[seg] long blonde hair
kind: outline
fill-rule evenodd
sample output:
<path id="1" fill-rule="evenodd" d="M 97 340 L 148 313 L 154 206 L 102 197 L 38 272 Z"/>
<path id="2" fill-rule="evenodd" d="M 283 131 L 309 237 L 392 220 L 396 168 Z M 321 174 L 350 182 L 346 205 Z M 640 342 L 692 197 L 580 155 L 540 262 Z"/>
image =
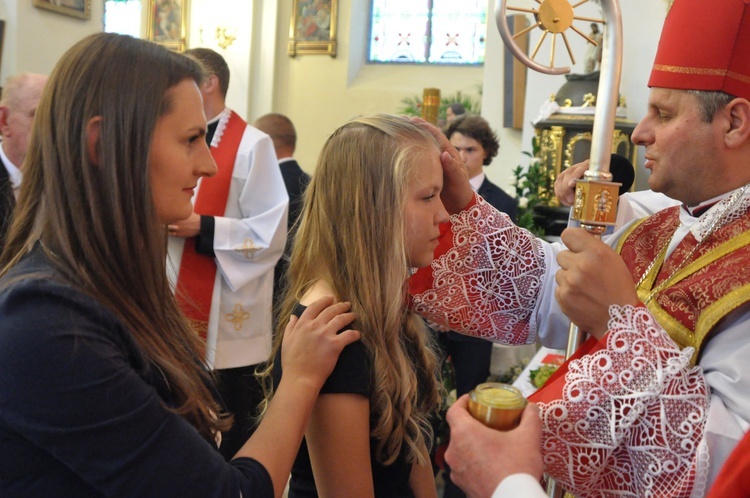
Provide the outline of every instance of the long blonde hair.
<path id="1" fill-rule="evenodd" d="M 319 280 L 327 282 L 338 300 L 350 301 L 357 318 L 352 327 L 362 332 L 362 341 L 372 360 L 372 382 L 370 400 L 371 436 L 377 440 L 376 456 L 381 463 L 389 464 L 396 460 L 405 444 L 407 462 L 421 462 L 420 445 L 430 446 L 432 435 L 428 418 L 440 401 L 436 367 L 437 362 L 423 321 L 406 308 L 406 283 L 409 273 L 405 242 L 404 208 L 406 187 L 422 155 L 438 146 L 433 137 L 404 118 L 383 115 L 354 119 L 334 132 L 323 147 L 310 185 L 307 192 L 288 272 L 288 288 L 280 309 L 277 339 L 272 357 L 279 348 L 284 329 L 297 302 Z"/>
<path id="2" fill-rule="evenodd" d="M 184 318 L 170 290 L 166 272 L 166 233 L 155 212 L 148 168 L 152 137 L 158 118 L 168 112 L 173 104 L 168 91 L 184 80 L 201 81 L 201 69 L 195 61 L 157 45 L 127 36 L 101 33 L 84 38 L 65 53 L 53 71 L 37 109 L 24 170 L 24 180 L 14 220 L 0 262 L 0 277 L 38 244 L 56 270 L 56 277 L 102 303 L 124 323 L 147 359 L 162 373 L 174 397 L 174 406 L 165 407 L 185 417 L 206 438 L 228 425 L 214 415 L 220 411 L 208 387 L 210 379 L 202 364 L 202 343 Z M 102 117 L 97 150 L 100 160 L 96 165 L 89 156 L 87 123 L 96 116 Z"/>

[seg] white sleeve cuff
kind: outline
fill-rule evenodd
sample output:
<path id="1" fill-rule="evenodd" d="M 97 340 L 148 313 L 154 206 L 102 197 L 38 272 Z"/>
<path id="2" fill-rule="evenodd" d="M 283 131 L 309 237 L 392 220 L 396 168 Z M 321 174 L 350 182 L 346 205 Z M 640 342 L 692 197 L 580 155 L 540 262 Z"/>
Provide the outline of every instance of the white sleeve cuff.
<path id="1" fill-rule="evenodd" d="M 492 498 L 513 498 L 522 496 L 525 498 L 547 498 L 547 494 L 543 489 L 539 482 L 536 478 L 529 474 L 517 473 L 519 474 L 513 474 L 505 478 L 498 486 L 492 495 Z"/>

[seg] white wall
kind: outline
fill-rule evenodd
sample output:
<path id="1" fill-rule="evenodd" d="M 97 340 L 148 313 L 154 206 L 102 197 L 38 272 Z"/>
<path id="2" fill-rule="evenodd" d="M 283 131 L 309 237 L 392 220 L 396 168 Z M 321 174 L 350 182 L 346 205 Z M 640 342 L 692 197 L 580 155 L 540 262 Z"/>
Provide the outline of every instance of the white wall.
<path id="1" fill-rule="evenodd" d="M 444 95 L 458 92 L 477 97 L 477 87 L 482 83 L 483 71 L 481 67 L 431 67 L 407 65 L 364 64 L 369 29 L 368 18 L 370 9 L 368 0 L 341 0 L 339 4 L 337 37 L 339 50 L 335 59 L 325 55 L 298 55 L 293 58 L 287 55 L 287 43 L 292 7 L 292 1 L 279 2 L 277 26 L 274 111 L 288 115 L 296 125 L 299 138 L 296 156 L 303 168 L 312 172 L 320 149 L 328 135 L 345 122 L 358 115 L 380 113 L 397 113 L 403 98 L 421 94 L 425 87 L 439 87 Z"/>
<path id="2" fill-rule="evenodd" d="M 486 54 L 483 77 L 482 115 L 497 133 L 500 143 L 500 151 L 491 164 L 484 168 L 485 173 L 490 180 L 511 195 L 515 194 L 511 182 L 512 172 L 520 164 L 527 164 L 521 151 L 530 151 L 530 142 L 526 145 L 522 140 L 522 131 L 503 127 L 505 85 L 504 87 L 504 45 L 495 24 L 494 7 L 494 2 L 490 2 L 488 13 L 488 24 L 486 44 Z M 527 83 L 527 89 L 532 95 L 527 95 L 527 99 L 536 100 L 533 90 Z"/>
<path id="3" fill-rule="evenodd" d="M 205 46 L 216 50 L 226 58 L 232 74 L 228 98 L 229 103 L 243 115 L 247 115 L 255 102 L 263 112 L 269 112 L 272 95 L 273 78 L 265 78 L 264 67 L 274 65 L 275 50 L 272 44 L 275 40 L 276 17 L 278 9 L 277 0 L 266 0 L 259 2 L 244 0 L 193 0 L 190 5 L 189 16 L 188 47 Z M 0 0 L 0 19 L 7 21 L 0 79 L 3 83 L 9 76 L 25 71 L 49 74 L 61 55 L 76 42 L 87 35 L 103 31 L 104 0 L 91 0 L 91 19 L 84 20 L 33 7 L 31 0 Z M 237 40 L 225 50 L 218 46 L 215 34 L 217 26 L 234 27 Z M 146 37 L 148 15 L 147 0 L 143 0 L 142 16 L 142 36 Z M 265 109 L 257 102 L 267 102 Z"/>
<path id="4" fill-rule="evenodd" d="M 76 42 L 87 35 L 103 31 L 103 1 L 91 0 L 91 19 L 80 19 L 33 7 L 31 0 L 0 0 L 0 18 L 6 21 L 6 25 L 0 80 L 4 83 L 9 76 L 25 71 L 49 74 L 61 55 Z"/>
<path id="5" fill-rule="evenodd" d="M 249 90 L 252 82 L 251 67 L 251 54 L 254 33 L 253 24 L 257 19 L 253 9 L 255 2 L 244 0 L 193 0 L 190 5 L 188 43 L 188 48 L 204 47 L 212 49 L 221 54 L 226 60 L 230 70 L 230 83 L 227 96 L 227 103 L 241 115 L 246 117 L 252 94 Z M 228 47 L 224 49 L 219 46 L 216 36 L 216 30 L 219 26 L 232 29 L 237 39 Z"/>

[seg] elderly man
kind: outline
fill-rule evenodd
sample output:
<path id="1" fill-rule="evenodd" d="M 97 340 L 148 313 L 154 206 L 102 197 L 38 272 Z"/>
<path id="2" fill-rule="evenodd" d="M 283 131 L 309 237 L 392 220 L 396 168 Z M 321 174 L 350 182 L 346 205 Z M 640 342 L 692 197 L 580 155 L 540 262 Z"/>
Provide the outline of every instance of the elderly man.
<path id="1" fill-rule="evenodd" d="M 0 100 L 0 132 L 2 139 L 0 146 L 0 211 L 0 253 L 4 245 L 5 236 L 20 186 L 22 175 L 21 168 L 26 155 L 30 133 L 34 117 L 47 77 L 39 74 L 24 73 L 10 78 L 3 89 L 2 96 Z"/>
<path id="2" fill-rule="evenodd" d="M 607 240 L 615 250 L 578 228 L 563 232 L 564 248 L 546 243 L 517 228 L 470 192 L 455 151 L 445 144 L 446 203 L 456 211 L 433 266 L 415 275 L 409 285 L 415 309 L 433 321 L 444 322 L 452 329 L 511 344 L 531 342 L 538 336 L 546 346 L 564 347 L 567 335 L 567 317 L 593 336 L 575 357 L 532 398 L 539 405 L 542 424 L 542 447 L 546 471 L 579 498 L 594 496 L 692 496 L 710 487 L 722 465 L 750 424 L 750 339 L 747 332 L 750 315 L 750 43 L 750 5 L 747 0 L 676 0 L 667 17 L 649 82 L 651 89 L 647 114 L 632 134 L 634 143 L 645 146 L 650 188 L 683 203 L 627 225 Z M 454 481 L 462 483 L 462 476 L 481 473 L 477 468 L 454 465 Z M 463 445 L 463 452 L 453 452 L 456 461 L 472 461 L 470 445 Z M 700 32 L 711 32 L 711 38 L 695 36 Z"/>

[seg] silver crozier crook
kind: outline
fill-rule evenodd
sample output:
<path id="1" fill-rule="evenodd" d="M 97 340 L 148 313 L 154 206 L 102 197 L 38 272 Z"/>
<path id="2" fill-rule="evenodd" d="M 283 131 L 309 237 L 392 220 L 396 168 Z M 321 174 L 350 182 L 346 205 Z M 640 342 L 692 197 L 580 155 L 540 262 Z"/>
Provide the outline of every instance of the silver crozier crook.
<path id="1" fill-rule="evenodd" d="M 533 8 L 511 7 L 506 6 L 507 0 L 497 0 L 495 14 L 499 32 L 506 46 L 514 56 L 530 68 L 543 73 L 558 75 L 570 72 L 570 67 L 554 68 L 555 45 L 559 34 L 562 38 L 572 62 L 576 63 L 567 40 L 566 30 L 571 29 L 591 43 L 597 44 L 573 25 L 573 20 L 604 22 L 606 26 L 603 31 L 601 68 L 592 133 L 590 165 L 582 180 L 577 183 L 572 218 L 591 233 L 600 236 L 608 226 L 614 224 L 618 194 L 618 184 L 611 183 L 610 162 L 622 64 L 622 29 L 621 14 L 618 0 L 600 0 L 603 21 L 575 15 L 574 9 L 590 0 L 581 0 L 572 6 L 567 0 L 535 0 L 536 4 Z M 532 13 L 537 23 L 513 35 L 509 31 L 506 11 Z M 544 32 L 530 59 L 516 44 L 514 39 L 537 27 Z M 571 322 L 566 357 L 570 357 L 582 343 L 583 334 L 576 325 Z M 551 53 L 549 67 L 532 60 L 547 37 L 551 37 Z M 550 478 L 547 490 L 548 496 L 555 498 L 563 496 L 564 491 Z"/>

